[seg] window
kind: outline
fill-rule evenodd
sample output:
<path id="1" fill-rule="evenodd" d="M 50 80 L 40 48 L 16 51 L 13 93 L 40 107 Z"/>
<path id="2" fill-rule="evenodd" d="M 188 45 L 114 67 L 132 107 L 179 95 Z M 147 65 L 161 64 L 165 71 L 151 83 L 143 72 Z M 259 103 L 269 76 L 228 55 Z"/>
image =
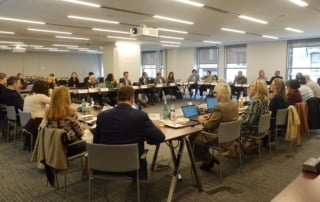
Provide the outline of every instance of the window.
<path id="1" fill-rule="evenodd" d="M 242 71 L 244 76 L 246 76 L 246 70 L 247 66 L 246 57 L 246 45 L 240 45 L 238 46 L 229 46 L 225 47 L 225 70 L 226 80 L 228 83 L 232 83 L 235 77 L 238 73 L 238 71 Z"/>
<path id="2" fill-rule="evenodd" d="M 151 77 L 155 78 L 156 76 L 156 51 L 151 51 L 153 52 L 142 52 L 142 72 L 147 72 L 148 76 Z"/>
<path id="3" fill-rule="evenodd" d="M 287 74 L 288 79 L 295 79 L 295 76 L 299 71 L 300 73 L 310 75 L 311 80 L 316 81 L 320 76 L 320 39 L 314 39 L 310 40 L 306 40 L 290 41 L 288 44 L 288 65 L 287 69 L 288 75 Z"/>
<path id="4" fill-rule="evenodd" d="M 210 47 L 208 48 L 199 48 L 197 49 L 198 57 L 198 69 L 199 75 L 200 77 L 204 75 L 206 75 L 207 71 L 210 70 L 213 76 L 214 75 L 218 75 L 218 52 L 218 48 L 214 47 Z"/>

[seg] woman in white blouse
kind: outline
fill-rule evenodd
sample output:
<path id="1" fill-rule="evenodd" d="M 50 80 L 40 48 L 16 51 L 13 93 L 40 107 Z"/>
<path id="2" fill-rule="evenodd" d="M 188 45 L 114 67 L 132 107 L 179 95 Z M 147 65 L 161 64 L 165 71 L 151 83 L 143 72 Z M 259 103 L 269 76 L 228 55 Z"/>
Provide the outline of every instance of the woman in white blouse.
<path id="1" fill-rule="evenodd" d="M 46 105 L 50 103 L 49 90 L 49 86 L 48 82 L 41 80 L 39 80 L 34 83 L 32 90 L 26 97 L 25 96 L 23 109 L 25 112 L 30 112 L 32 118 L 40 118 L 44 117 L 46 108 Z"/>

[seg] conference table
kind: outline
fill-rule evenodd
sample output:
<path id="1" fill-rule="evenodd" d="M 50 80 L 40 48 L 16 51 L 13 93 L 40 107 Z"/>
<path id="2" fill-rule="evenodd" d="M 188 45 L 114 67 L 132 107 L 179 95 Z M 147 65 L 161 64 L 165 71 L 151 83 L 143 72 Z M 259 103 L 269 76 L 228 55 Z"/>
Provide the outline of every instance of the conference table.
<path id="1" fill-rule="evenodd" d="M 320 201 L 320 194 L 319 190 L 320 186 L 320 177 L 318 174 L 307 172 L 301 172 L 296 178 L 279 193 L 270 201 L 273 202 L 282 202 L 286 201 L 291 202 L 313 202 Z"/>
<path id="2" fill-rule="evenodd" d="M 172 200 L 177 181 L 181 178 L 179 171 L 183 151 L 186 146 L 191 166 L 192 172 L 194 176 L 196 181 L 196 185 L 199 191 L 202 191 L 202 187 L 197 171 L 195 164 L 192 147 L 190 142 L 188 138 L 189 135 L 193 135 L 202 131 L 201 128 L 190 127 L 190 122 L 188 126 L 180 128 L 173 128 L 165 126 L 158 121 L 154 121 L 155 125 L 159 127 L 159 128 L 165 135 L 165 141 L 167 142 L 170 149 L 172 159 L 174 163 L 174 169 L 172 175 L 169 191 L 167 199 L 167 202 L 171 202 Z M 159 144 L 155 151 L 153 161 L 151 167 L 153 170 L 155 163 L 157 154 L 159 149 Z M 171 142 L 175 140 L 179 141 L 179 148 L 177 152 L 175 152 L 175 148 Z"/>
<path id="3" fill-rule="evenodd" d="M 156 126 L 162 131 L 165 136 L 165 142 L 167 142 L 170 149 L 171 156 L 174 164 L 174 167 L 167 199 L 167 202 L 171 202 L 172 200 L 177 181 L 179 180 L 180 175 L 179 170 L 181 162 L 184 149 L 186 146 L 191 166 L 192 172 L 196 181 L 196 185 L 199 191 L 202 191 L 202 187 L 197 171 L 195 164 L 192 147 L 190 142 L 188 138 L 189 135 L 193 135 L 198 133 L 202 131 L 202 128 L 191 127 L 199 123 L 192 121 L 188 122 L 183 127 L 179 128 L 168 127 L 164 125 L 161 121 L 157 120 L 158 121 L 153 121 Z M 91 110 L 91 115 L 82 115 L 81 116 L 79 112 L 79 117 L 83 122 L 83 117 L 90 118 L 85 120 L 85 122 L 89 123 L 91 118 L 95 120 L 99 111 Z M 160 145 L 157 145 L 155 151 L 152 163 L 150 168 L 154 168 L 156 160 Z M 172 142 L 175 141 L 179 141 L 179 147 L 176 153 L 175 148 Z M 74 109 L 75 108 L 80 105 L 73 104 Z"/>

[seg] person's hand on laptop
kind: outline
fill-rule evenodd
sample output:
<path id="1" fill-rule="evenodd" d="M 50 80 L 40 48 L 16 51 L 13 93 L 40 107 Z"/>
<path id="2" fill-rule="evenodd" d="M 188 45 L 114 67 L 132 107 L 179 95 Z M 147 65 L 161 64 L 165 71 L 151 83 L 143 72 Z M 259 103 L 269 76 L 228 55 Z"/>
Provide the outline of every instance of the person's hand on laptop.
<path id="1" fill-rule="evenodd" d="M 205 115 L 200 115 L 198 118 L 199 122 L 202 123 L 206 121 L 209 117 L 207 114 Z"/>

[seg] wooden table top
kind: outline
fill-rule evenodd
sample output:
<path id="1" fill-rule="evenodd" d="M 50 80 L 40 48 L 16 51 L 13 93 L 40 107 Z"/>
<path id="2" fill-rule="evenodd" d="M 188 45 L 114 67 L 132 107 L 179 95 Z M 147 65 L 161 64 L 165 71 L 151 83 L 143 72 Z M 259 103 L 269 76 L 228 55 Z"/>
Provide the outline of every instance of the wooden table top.
<path id="1" fill-rule="evenodd" d="M 320 176 L 317 174 L 306 172 L 301 172 L 297 177 L 278 194 L 272 199 L 272 202 L 287 202 L 285 201 L 292 202 L 313 202 L 320 201 Z"/>

